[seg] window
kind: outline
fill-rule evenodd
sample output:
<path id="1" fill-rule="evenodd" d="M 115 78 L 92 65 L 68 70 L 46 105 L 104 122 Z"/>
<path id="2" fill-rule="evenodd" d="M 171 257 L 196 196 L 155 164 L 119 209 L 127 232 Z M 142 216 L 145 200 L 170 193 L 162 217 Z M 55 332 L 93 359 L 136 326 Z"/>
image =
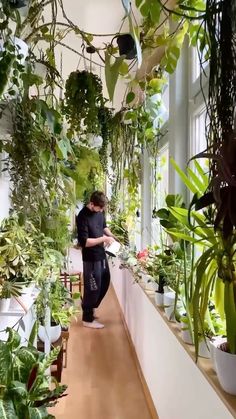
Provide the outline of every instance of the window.
<path id="1" fill-rule="evenodd" d="M 201 106 L 203 107 L 197 109 L 197 110 L 193 115 L 193 119 L 192 124 L 193 128 L 191 138 L 191 156 L 192 156 L 196 154 L 205 150 L 207 145 L 206 138 L 205 128 L 206 120 L 206 111 L 205 106 Z"/>
<path id="2" fill-rule="evenodd" d="M 153 175 L 152 211 L 153 213 L 152 222 L 152 244 L 156 244 L 160 245 L 162 241 L 160 225 L 158 217 L 156 217 L 156 211 L 165 206 L 165 198 L 168 193 L 169 175 L 169 148 L 167 144 L 161 148 L 156 162 L 154 162 Z"/>

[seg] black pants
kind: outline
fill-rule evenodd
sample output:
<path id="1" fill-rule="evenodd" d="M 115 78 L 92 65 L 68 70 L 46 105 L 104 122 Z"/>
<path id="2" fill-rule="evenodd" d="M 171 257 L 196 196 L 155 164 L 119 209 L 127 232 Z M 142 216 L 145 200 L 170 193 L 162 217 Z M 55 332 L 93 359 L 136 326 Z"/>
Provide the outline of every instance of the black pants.
<path id="1" fill-rule="evenodd" d="M 82 320 L 88 322 L 92 322 L 94 319 L 93 314 L 93 310 L 99 306 L 102 300 L 106 294 L 109 287 L 110 281 L 110 273 L 108 264 L 107 259 L 100 261 L 92 262 L 84 261 L 83 264 L 84 288 L 84 291 L 82 303 L 82 307 L 83 313 Z"/>

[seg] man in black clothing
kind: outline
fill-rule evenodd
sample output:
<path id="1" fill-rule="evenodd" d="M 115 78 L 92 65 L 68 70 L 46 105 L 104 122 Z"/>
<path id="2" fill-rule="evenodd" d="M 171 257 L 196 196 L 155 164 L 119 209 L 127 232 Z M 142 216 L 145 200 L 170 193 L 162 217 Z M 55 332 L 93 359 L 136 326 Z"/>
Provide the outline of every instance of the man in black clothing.
<path id="1" fill-rule="evenodd" d="M 111 244 L 114 240 L 112 233 L 106 225 L 104 210 L 106 203 L 106 198 L 103 192 L 97 191 L 91 195 L 90 202 L 80 212 L 77 217 L 77 221 L 78 241 L 82 248 L 83 269 L 84 283 L 84 291 L 82 305 L 83 314 L 82 318 L 84 326 L 97 329 L 105 327 L 95 319 L 95 309 L 99 306 L 109 287 L 110 279 L 110 273 L 105 251 L 104 244 L 107 245 Z"/>

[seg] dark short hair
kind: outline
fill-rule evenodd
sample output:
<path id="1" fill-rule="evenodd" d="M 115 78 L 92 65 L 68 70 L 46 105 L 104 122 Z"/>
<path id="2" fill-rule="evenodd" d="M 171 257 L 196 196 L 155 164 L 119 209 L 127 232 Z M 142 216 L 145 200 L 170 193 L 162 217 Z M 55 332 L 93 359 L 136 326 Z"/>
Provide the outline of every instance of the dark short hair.
<path id="1" fill-rule="evenodd" d="M 104 193 L 100 191 L 96 191 L 94 192 L 93 192 L 90 198 L 90 202 L 91 202 L 96 206 L 100 206 L 98 207 L 104 208 L 107 202 L 107 199 Z"/>

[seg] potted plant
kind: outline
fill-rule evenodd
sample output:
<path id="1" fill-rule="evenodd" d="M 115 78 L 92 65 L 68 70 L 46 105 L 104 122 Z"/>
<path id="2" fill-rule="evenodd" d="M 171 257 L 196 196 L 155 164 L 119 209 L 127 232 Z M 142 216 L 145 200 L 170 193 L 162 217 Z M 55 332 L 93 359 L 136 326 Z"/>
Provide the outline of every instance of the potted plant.
<path id="1" fill-rule="evenodd" d="M 35 234 L 36 236 L 36 231 L 31 223 L 21 224 L 17 216 L 12 214 L 8 219 L 3 220 L 0 227 L 0 251 L 1 255 L 0 262 L 0 276 L 2 288 L 2 293 L 5 297 L 3 298 L 8 298 L 12 295 L 17 296 L 21 295 L 22 286 L 29 283 L 37 278 L 37 272 L 39 257 L 37 250 Z"/>
<path id="2" fill-rule="evenodd" d="M 70 126 L 69 132 L 72 136 L 73 133 L 82 134 L 101 134 L 101 127 L 99 119 L 99 110 L 104 101 L 102 94 L 102 83 L 98 76 L 90 72 L 77 70 L 71 73 L 66 81 L 65 90 L 65 99 L 63 108 L 65 116 Z"/>
<path id="3" fill-rule="evenodd" d="M 21 346 L 21 339 L 18 333 L 7 327 L 8 337 L 6 342 L 0 341 L 0 356 L 2 360 L 0 367 L 1 386 L 0 397 L 0 409 L 2 417 L 6 418 L 33 419 L 37 417 L 54 419 L 56 418 L 48 413 L 48 407 L 54 406 L 63 395 L 66 389 L 66 385 L 58 385 L 55 380 L 52 387 L 50 375 L 48 375 L 47 370 L 56 359 L 58 355 L 60 348 L 53 349 L 50 354 L 46 355 L 36 349 L 32 344 L 34 337 L 34 329 L 33 331 L 28 346 Z"/>
<path id="4" fill-rule="evenodd" d="M 22 284 L 18 283 L 14 281 L 6 280 L 0 278 L 0 312 L 7 312 L 9 309 L 11 300 L 11 296 L 16 298 L 20 296 L 22 292 Z"/>
<path id="5" fill-rule="evenodd" d="M 63 284 L 61 280 L 58 277 L 55 281 L 50 283 L 50 289 L 48 294 L 47 289 L 43 289 L 36 303 L 37 311 L 37 316 L 40 322 L 38 334 L 41 341 L 45 342 L 47 335 L 46 329 L 44 325 L 45 315 L 47 307 L 50 309 L 51 320 L 50 331 L 50 339 L 51 343 L 55 342 L 60 337 L 62 328 L 68 328 L 72 319 L 75 318 L 78 313 L 78 309 L 75 304 L 75 301 L 80 298 L 80 294 L 76 293 L 71 296 L 69 291 Z"/>

